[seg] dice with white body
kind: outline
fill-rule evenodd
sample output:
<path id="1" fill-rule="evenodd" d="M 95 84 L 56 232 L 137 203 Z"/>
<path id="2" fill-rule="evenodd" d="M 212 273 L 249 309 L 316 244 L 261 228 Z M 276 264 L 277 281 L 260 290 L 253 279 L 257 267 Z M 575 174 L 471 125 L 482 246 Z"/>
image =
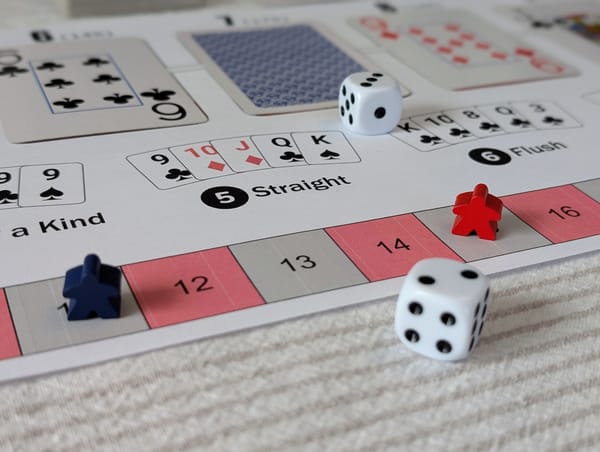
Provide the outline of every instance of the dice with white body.
<path id="1" fill-rule="evenodd" d="M 380 73 L 361 72 L 352 74 L 343 81 L 340 87 L 339 98 L 339 112 L 343 125 L 349 130 L 356 133 L 368 135 L 376 135 L 390 132 L 400 121 L 402 110 L 402 97 L 399 85 L 393 78 Z"/>
<path id="2" fill-rule="evenodd" d="M 395 330 L 401 341 L 409 348 L 415 352 L 433 359 L 451 361 L 465 359 L 477 345 L 485 320 L 490 299 L 489 279 L 474 267 L 454 260 L 442 258 L 432 258 L 419 261 L 407 275 L 397 301 L 395 319 Z"/>

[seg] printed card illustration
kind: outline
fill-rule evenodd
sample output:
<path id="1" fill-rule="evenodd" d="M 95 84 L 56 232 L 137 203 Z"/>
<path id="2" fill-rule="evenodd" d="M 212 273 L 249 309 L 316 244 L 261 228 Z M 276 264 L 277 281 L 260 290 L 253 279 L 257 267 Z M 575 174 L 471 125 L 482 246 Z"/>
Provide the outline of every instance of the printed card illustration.
<path id="1" fill-rule="evenodd" d="M 178 35 L 183 45 L 205 65 L 211 74 L 232 97 L 237 104 L 247 113 L 257 115 L 335 107 L 340 83 L 349 73 L 365 71 L 372 66 L 364 61 L 362 56 L 314 25 L 300 24 L 278 27 L 208 32 L 186 32 Z"/>
<path id="2" fill-rule="evenodd" d="M 76 41 L 63 43 L 52 43 L 0 50 L 0 118 L 7 137 L 11 142 L 20 143 L 79 136 L 203 123 L 208 119 L 183 89 L 164 67 L 144 41 L 131 38 Z"/>
<path id="3" fill-rule="evenodd" d="M 417 12 L 408 12 L 391 17 L 375 17 L 367 16 L 350 20 L 351 24 L 391 54 L 413 68 L 423 76 L 443 87 L 454 90 L 458 90 L 576 75 L 577 71 L 573 68 L 519 40 L 466 11 L 429 9 Z"/>
<path id="4" fill-rule="evenodd" d="M 19 195 L 18 191 L 19 183 L 19 167 L 13 168 L 0 168 L 0 210 L 11 208 L 18 207 L 18 203 Z"/>
<path id="5" fill-rule="evenodd" d="M 554 40 L 564 46 L 589 58 L 597 61 L 600 54 L 600 3 L 587 1 L 571 1 L 546 5 L 542 9 L 538 6 L 520 7 L 514 9 L 517 18 L 527 22 L 530 29 Z"/>
<path id="6" fill-rule="evenodd" d="M 65 164 L 55 164 L 27 166 L 21 168 L 20 177 L 20 184 L 19 205 L 23 207 L 74 204 L 85 202 L 85 194 L 83 178 L 83 166 L 79 163 L 67 163 Z"/>

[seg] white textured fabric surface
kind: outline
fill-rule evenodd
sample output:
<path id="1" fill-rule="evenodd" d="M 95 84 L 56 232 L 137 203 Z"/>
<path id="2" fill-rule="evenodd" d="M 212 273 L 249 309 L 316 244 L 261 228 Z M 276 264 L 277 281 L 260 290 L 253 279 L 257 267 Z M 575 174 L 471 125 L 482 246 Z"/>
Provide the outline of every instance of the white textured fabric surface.
<path id="1" fill-rule="evenodd" d="M 0 450 L 180 450 L 184 449 L 252 451 L 306 450 L 532 450 L 597 451 L 600 447 L 600 252 L 493 278 L 493 301 L 481 343 L 470 360 L 457 364 L 442 364 L 416 356 L 402 346 L 393 333 L 393 298 L 138 356 L 52 376 L 0 386 Z M 45 0 L 38 0 L 41 10 L 31 7 L 35 2 L 1 1 L 0 24 L 36 23 L 57 18 Z"/>

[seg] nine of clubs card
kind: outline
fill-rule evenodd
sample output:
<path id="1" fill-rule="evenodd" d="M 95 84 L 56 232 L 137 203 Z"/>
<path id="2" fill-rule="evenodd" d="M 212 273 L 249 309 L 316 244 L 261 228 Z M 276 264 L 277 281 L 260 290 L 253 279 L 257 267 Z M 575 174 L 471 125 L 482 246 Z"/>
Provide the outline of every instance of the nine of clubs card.
<path id="1" fill-rule="evenodd" d="M 207 118 L 185 91 L 166 69 L 143 40 L 132 38 L 111 39 L 49 43 L 0 50 L 0 117 L 7 137 L 11 142 L 20 143 L 79 136 L 195 124 L 206 122 Z"/>
<path id="2" fill-rule="evenodd" d="M 352 25 L 394 56 L 440 86 L 453 90 L 457 90 L 577 75 L 576 70 L 552 57 L 544 54 L 477 17 L 465 11 L 436 9 L 411 12 L 391 17 L 375 17 L 367 16 L 349 20 Z"/>

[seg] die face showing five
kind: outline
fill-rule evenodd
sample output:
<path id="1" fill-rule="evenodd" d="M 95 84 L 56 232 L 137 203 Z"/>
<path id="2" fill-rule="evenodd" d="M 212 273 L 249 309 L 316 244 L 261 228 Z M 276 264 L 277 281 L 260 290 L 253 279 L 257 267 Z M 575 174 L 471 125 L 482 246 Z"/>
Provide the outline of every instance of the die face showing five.
<path id="1" fill-rule="evenodd" d="M 361 72 L 352 74 L 343 81 L 340 87 L 339 98 L 339 112 L 342 122 L 347 129 L 356 133 L 368 135 L 384 134 L 392 130 L 400 121 L 402 110 L 402 97 L 399 85 L 393 78 L 380 73 Z"/>
<path id="2" fill-rule="evenodd" d="M 453 260 L 440 258 L 424 259 L 416 264 L 407 275 L 396 305 L 395 330 L 401 341 L 410 349 L 420 354 L 437 360 L 454 361 L 466 358 L 477 345 L 484 324 L 490 298 L 488 278 L 472 266 Z"/>

